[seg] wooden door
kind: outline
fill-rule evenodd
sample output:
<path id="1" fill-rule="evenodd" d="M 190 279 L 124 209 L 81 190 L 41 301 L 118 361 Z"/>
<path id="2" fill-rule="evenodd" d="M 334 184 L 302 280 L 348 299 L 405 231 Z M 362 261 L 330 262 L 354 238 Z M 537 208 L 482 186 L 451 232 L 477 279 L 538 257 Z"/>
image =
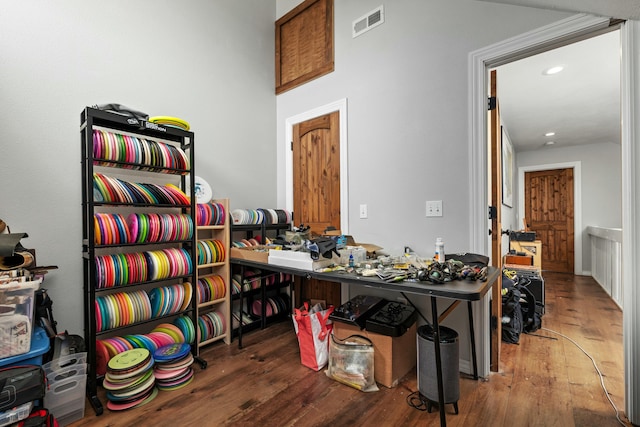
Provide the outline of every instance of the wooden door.
<path id="1" fill-rule="evenodd" d="M 497 73 L 494 69 L 490 74 L 490 98 L 491 102 L 488 117 L 489 122 L 491 179 L 491 190 L 490 205 L 495 208 L 491 224 L 491 265 L 502 270 L 502 236 L 501 231 L 502 227 L 501 220 L 502 182 L 501 141 L 501 129 L 499 109 L 499 104 L 497 98 Z M 495 372 L 499 371 L 501 348 L 501 321 L 502 315 L 501 274 L 492 287 L 492 297 L 491 312 L 492 322 L 491 336 L 490 369 Z"/>
<path id="2" fill-rule="evenodd" d="M 331 226 L 340 230 L 340 155 L 339 132 L 339 112 L 329 114 L 294 125 L 293 131 L 293 182 L 294 220 L 297 226 L 302 223 L 311 227 L 311 231 L 321 235 L 327 227 Z"/>
<path id="3" fill-rule="evenodd" d="M 294 125 L 292 146 L 293 156 L 293 199 L 294 207 L 293 216 L 295 225 L 305 224 L 311 227 L 311 233 L 322 234 L 328 226 L 339 230 L 341 225 L 340 214 L 340 157 L 339 112 L 334 112 Z M 313 280 L 309 280 L 303 290 L 296 282 L 296 305 L 300 304 L 302 299 L 321 299 L 336 306 L 341 304 L 341 284 Z"/>
<path id="4" fill-rule="evenodd" d="M 542 269 L 557 272 L 574 273 L 574 217 L 573 168 L 529 172 L 525 172 L 525 218 L 529 229 L 536 232 L 536 238 L 542 242 L 542 254 L 541 259 Z"/>

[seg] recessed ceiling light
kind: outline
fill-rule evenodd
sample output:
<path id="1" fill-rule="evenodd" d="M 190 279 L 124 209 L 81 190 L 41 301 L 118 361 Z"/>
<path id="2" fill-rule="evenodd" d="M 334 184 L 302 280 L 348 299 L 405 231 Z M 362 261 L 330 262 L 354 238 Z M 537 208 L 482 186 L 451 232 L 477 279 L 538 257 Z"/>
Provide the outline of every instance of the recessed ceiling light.
<path id="1" fill-rule="evenodd" d="M 546 146 L 550 146 L 555 144 L 555 141 L 549 141 L 545 142 L 545 144 Z"/>
<path id="2" fill-rule="evenodd" d="M 562 66 L 554 66 L 543 71 L 543 75 L 551 75 L 556 74 L 562 71 L 565 68 Z"/>
<path id="3" fill-rule="evenodd" d="M 549 132 L 544 135 L 547 137 L 554 136 L 555 134 L 555 132 Z"/>

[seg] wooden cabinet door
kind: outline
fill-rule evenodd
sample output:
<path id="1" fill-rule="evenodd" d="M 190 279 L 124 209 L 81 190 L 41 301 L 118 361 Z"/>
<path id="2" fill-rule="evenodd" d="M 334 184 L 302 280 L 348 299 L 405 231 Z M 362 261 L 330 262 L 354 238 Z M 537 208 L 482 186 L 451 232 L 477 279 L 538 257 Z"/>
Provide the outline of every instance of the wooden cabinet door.
<path id="1" fill-rule="evenodd" d="M 542 242 L 542 253 L 541 262 L 543 270 L 558 272 L 574 273 L 574 217 L 573 168 L 529 172 L 525 172 L 525 219 L 530 230 L 536 232 L 536 237 Z"/>

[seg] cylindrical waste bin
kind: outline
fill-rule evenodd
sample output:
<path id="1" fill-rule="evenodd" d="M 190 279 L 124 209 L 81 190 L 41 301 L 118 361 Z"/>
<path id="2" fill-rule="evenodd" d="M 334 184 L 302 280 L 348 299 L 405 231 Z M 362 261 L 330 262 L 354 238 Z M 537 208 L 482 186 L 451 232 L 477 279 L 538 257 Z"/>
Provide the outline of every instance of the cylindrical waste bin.
<path id="1" fill-rule="evenodd" d="M 422 325 L 417 330 L 417 371 L 418 387 L 420 394 L 428 399 L 428 408 L 430 413 L 431 403 L 438 403 L 438 388 L 433 329 L 432 325 Z M 459 398 L 459 350 L 458 333 L 450 328 L 440 326 L 440 343 L 444 398 L 444 404 L 453 403 L 456 415 L 458 413 L 457 402 Z"/>

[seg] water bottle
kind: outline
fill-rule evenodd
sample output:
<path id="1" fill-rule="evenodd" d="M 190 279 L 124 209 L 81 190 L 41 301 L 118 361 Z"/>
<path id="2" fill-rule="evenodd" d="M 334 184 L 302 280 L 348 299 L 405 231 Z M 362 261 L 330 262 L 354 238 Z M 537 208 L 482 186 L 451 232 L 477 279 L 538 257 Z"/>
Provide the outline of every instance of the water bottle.
<path id="1" fill-rule="evenodd" d="M 349 267 L 354 267 L 355 265 L 353 254 L 351 254 L 349 255 L 349 259 L 348 263 Z"/>
<path id="2" fill-rule="evenodd" d="M 438 237 L 436 241 L 435 248 L 435 255 L 434 260 L 435 262 L 444 263 L 445 261 L 445 254 L 444 243 L 442 239 L 443 238 Z"/>

